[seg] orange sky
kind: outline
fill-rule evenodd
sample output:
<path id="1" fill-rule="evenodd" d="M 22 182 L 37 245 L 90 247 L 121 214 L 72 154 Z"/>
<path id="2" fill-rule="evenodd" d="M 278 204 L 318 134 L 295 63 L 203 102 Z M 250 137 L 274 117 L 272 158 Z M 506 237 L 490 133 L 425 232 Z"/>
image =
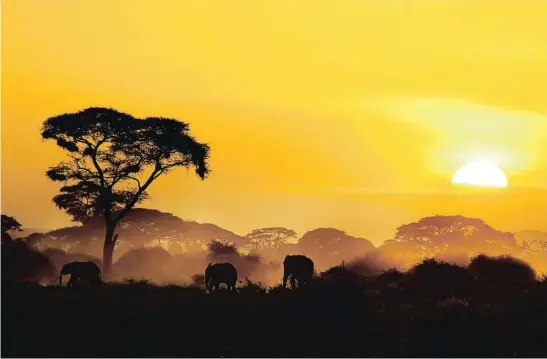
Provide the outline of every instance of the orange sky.
<path id="1" fill-rule="evenodd" d="M 257 227 L 282 225 L 301 232 L 320 226 L 333 226 L 378 242 L 390 236 L 397 225 L 428 215 L 459 212 L 478 217 L 503 230 L 547 229 L 547 3 L 543 0 L 440 0 L 393 1 L 385 0 L 290 1 L 80 0 L 3 0 L 2 11 L 2 213 L 13 215 L 25 226 L 51 228 L 66 225 L 69 219 L 50 202 L 60 185 L 47 180 L 44 171 L 63 157 L 53 143 L 40 142 L 40 125 L 47 117 L 92 106 L 110 106 L 137 116 L 169 116 L 191 123 L 194 135 L 212 145 L 212 176 L 202 183 L 181 169 L 158 181 L 151 189 L 152 199 L 143 204 L 187 218 L 215 223 L 243 234 Z M 509 189 L 458 193 L 451 188 L 450 177 L 460 165 L 478 156 L 496 161 L 509 178 Z"/>

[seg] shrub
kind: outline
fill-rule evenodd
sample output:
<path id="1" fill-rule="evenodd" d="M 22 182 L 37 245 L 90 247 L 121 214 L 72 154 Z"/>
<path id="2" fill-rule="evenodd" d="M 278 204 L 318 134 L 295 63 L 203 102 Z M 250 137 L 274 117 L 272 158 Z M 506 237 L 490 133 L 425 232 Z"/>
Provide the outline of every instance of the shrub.
<path id="1" fill-rule="evenodd" d="M 1 253 L 2 265 L 2 281 L 25 282 L 49 282 L 55 280 L 57 275 L 55 268 L 47 256 L 30 248 L 27 244 L 19 240 L 13 240 L 2 243 Z"/>
<path id="2" fill-rule="evenodd" d="M 467 269 L 456 265 L 432 259 L 426 259 L 414 267 L 409 271 L 407 280 L 410 285 L 428 297 L 441 298 L 452 297 L 461 298 L 469 296 L 472 291 L 473 282 L 470 274 Z"/>
<path id="3" fill-rule="evenodd" d="M 477 281 L 484 285 L 511 285 L 532 284 L 536 279 L 536 275 L 533 269 L 526 263 L 513 257 L 507 256 L 490 257 L 485 255 L 480 255 L 473 258 L 468 267 L 470 272 Z"/>

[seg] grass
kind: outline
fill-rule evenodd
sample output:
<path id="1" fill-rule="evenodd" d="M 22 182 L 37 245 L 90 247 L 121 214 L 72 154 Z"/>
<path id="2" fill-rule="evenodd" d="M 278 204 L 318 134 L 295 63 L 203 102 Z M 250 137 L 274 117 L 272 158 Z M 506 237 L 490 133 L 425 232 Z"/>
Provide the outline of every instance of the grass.
<path id="1" fill-rule="evenodd" d="M 70 289 L 62 287 L 2 283 L 2 356 L 21 357 L 306 357 L 434 357 L 547 357 L 547 281 L 541 280 L 522 287 L 487 288 L 475 282 L 469 296 L 457 297 L 431 291 L 425 296 L 421 295 L 425 284 L 400 278 L 386 284 L 386 276 L 348 279 L 338 276 L 335 281 L 319 277 L 308 287 L 301 290 L 292 290 L 276 287 L 267 289 L 251 282 L 241 285 L 238 293 L 223 292 L 208 294 L 197 286 L 157 286 L 145 281 L 132 281 L 108 284 L 100 288 L 83 287 Z"/>

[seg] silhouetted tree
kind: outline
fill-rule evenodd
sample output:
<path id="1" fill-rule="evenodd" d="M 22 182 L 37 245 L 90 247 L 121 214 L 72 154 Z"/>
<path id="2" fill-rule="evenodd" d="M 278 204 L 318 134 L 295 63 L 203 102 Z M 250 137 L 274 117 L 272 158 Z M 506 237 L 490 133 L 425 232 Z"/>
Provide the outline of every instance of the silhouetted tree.
<path id="1" fill-rule="evenodd" d="M 395 235 L 394 242 L 412 247 L 421 254 L 425 256 L 434 256 L 439 253 L 445 251 L 459 251 L 466 252 L 475 250 L 480 251 L 489 249 L 493 249 L 511 252 L 515 250 L 516 246 L 515 238 L 512 234 L 495 230 L 480 219 L 471 218 L 459 216 L 434 216 L 422 218 L 419 221 L 403 225 L 398 228 Z"/>
<path id="2" fill-rule="evenodd" d="M 133 208 L 120 222 L 118 226 L 118 232 L 121 238 L 117 244 L 123 246 L 127 250 L 143 247 L 147 245 L 158 245 L 164 247 L 168 247 L 170 243 L 181 243 L 184 239 L 183 229 L 184 221 L 180 218 L 170 213 L 167 213 L 152 209 L 140 208 Z M 87 232 L 87 229 L 92 230 L 101 226 L 103 221 L 102 217 L 95 216 L 83 223 L 82 230 Z"/>
<path id="3" fill-rule="evenodd" d="M 468 267 L 471 274 L 483 285 L 513 285 L 530 284 L 535 281 L 536 275 L 533 269 L 526 263 L 513 257 L 507 256 L 490 257 L 485 255 L 480 255 L 472 259 Z"/>
<path id="4" fill-rule="evenodd" d="M 290 238 L 296 238 L 296 232 L 292 230 L 281 227 L 275 227 L 271 228 L 267 228 L 255 229 L 250 233 L 245 236 L 251 243 L 250 245 L 252 249 L 259 251 L 278 248 L 282 245 L 286 244 Z"/>
<path id="5" fill-rule="evenodd" d="M 196 249 L 200 249 L 204 246 L 207 246 L 211 240 L 216 240 L 225 243 L 230 243 L 237 246 L 244 246 L 248 244 L 248 240 L 244 237 L 238 235 L 230 231 L 210 223 L 200 223 L 193 221 L 184 221 L 182 232 L 184 236 L 184 246 L 190 250 L 192 246 Z"/>
<path id="6" fill-rule="evenodd" d="M 6 215 L 2 214 L 1 217 L 1 236 L 2 242 L 6 240 L 7 241 L 13 240 L 12 239 L 11 235 L 7 232 L 14 231 L 22 231 L 21 226 L 21 224 L 13 217 Z"/>
<path id="7" fill-rule="evenodd" d="M 227 242 L 244 245 L 248 243 L 246 239 L 230 231 L 209 223 L 199 223 L 194 221 L 184 220 L 170 213 L 162 212 L 154 209 L 140 208 L 133 208 L 118 224 L 117 229 L 120 239 L 116 241 L 115 258 L 133 249 L 159 245 L 167 249 L 173 254 L 185 251 L 204 251 L 207 243 L 212 239 L 217 239 Z M 24 239 L 41 251 L 47 248 L 56 248 L 71 252 L 83 252 L 98 256 L 102 255 L 104 235 L 104 217 L 95 215 L 78 226 L 66 227 L 45 233 L 31 234 Z"/>
<path id="8" fill-rule="evenodd" d="M 34 248 L 43 251 L 50 248 L 60 249 L 64 251 L 79 252 L 84 252 L 99 256 L 103 252 L 99 248 L 104 236 L 104 222 L 101 227 L 93 228 L 78 226 L 74 226 L 66 227 L 45 233 L 33 233 L 22 239 Z"/>
<path id="9" fill-rule="evenodd" d="M 212 240 L 208 245 L 208 252 L 207 259 L 211 261 L 216 262 L 229 261 L 240 256 L 235 245 L 217 240 Z"/>
<path id="10" fill-rule="evenodd" d="M 534 264 L 535 269 L 542 268 L 544 271 L 547 267 L 547 232 L 530 230 L 514 233 L 518 244 L 522 247 L 522 252 L 519 257 Z"/>
<path id="11" fill-rule="evenodd" d="M 374 245 L 369 241 L 365 239 L 351 236 L 340 230 L 332 228 L 319 228 L 305 233 L 299 241 L 298 246 L 301 252 L 313 258 L 316 262 L 322 263 L 322 267 L 335 265 L 343 260 L 349 260 L 363 255 L 375 249 Z"/>
<path id="12" fill-rule="evenodd" d="M 43 123 L 42 138 L 55 140 L 58 146 L 66 151 L 69 159 L 49 169 L 46 175 L 52 180 L 66 183 L 53 199 L 54 203 L 69 214 L 75 222 L 83 222 L 89 218 L 98 215 L 103 217 L 105 228 L 103 255 L 103 271 L 106 275 L 110 270 L 115 245 L 114 234 L 117 226 L 134 206 L 148 197 L 147 190 L 153 181 L 177 167 L 194 167 L 198 176 L 204 179 L 209 171 L 207 161 L 209 154 L 209 146 L 196 141 L 189 133 L 189 125 L 174 119 L 152 117 L 144 119 L 139 119 L 113 109 L 92 107 L 75 113 L 63 114 L 49 118 Z"/>

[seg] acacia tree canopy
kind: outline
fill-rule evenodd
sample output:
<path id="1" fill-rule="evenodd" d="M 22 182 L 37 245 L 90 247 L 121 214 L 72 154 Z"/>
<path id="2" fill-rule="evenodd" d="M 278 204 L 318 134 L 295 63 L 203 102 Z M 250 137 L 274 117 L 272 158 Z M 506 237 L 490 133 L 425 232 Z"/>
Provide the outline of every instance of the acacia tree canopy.
<path id="1" fill-rule="evenodd" d="M 485 244 L 490 245 L 509 246 L 516 245 L 514 236 L 510 233 L 501 232 L 494 229 L 480 219 L 466 217 L 458 215 L 456 216 L 434 216 L 422 218 L 419 221 L 403 225 L 398 228 L 395 235 L 394 241 L 398 243 L 411 245 L 422 252 L 427 255 L 434 255 L 443 250 L 453 247 L 470 247 Z"/>
<path id="2" fill-rule="evenodd" d="M 296 238 L 296 231 L 292 230 L 281 227 L 275 227 L 271 228 L 267 228 L 255 229 L 250 233 L 245 236 L 250 242 L 253 249 L 259 250 L 270 249 L 274 249 L 279 247 L 287 243 L 289 239 Z"/>
<path id="3" fill-rule="evenodd" d="M 21 227 L 22 225 L 13 217 L 6 215 L 2 214 L 1 217 L 1 230 L 2 234 L 4 234 L 10 231 L 22 231 Z"/>
<path id="4" fill-rule="evenodd" d="M 174 119 L 155 117 L 138 119 L 128 114 L 107 108 L 93 107 L 74 113 L 69 113 L 51 117 L 44 122 L 42 130 L 42 138 L 55 140 L 58 146 L 66 151 L 68 160 L 50 168 L 46 173 L 51 180 L 61 182 L 65 184 L 53 199 L 54 203 L 69 214 L 75 222 L 83 222 L 94 216 L 103 216 L 106 229 L 103 259 L 103 269 L 106 273 L 110 269 L 115 242 L 114 231 L 118 223 L 137 204 L 148 198 L 147 190 L 153 181 L 177 167 L 193 167 L 200 178 L 204 179 L 209 172 L 208 163 L 210 149 L 208 145 L 200 143 L 189 134 L 190 129 L 188 124 Z"/>
<path id="5" fill-rule="evenodd" d="M 22 231 L 21 226 L 21 224 L 13 217 L 6 215 L 2 214 L 1 217 L 1 240 L 3 244 L 6 241 L 10 241 L 13 239 L 12 238 L 8 232 L 13 231 Z"/>

